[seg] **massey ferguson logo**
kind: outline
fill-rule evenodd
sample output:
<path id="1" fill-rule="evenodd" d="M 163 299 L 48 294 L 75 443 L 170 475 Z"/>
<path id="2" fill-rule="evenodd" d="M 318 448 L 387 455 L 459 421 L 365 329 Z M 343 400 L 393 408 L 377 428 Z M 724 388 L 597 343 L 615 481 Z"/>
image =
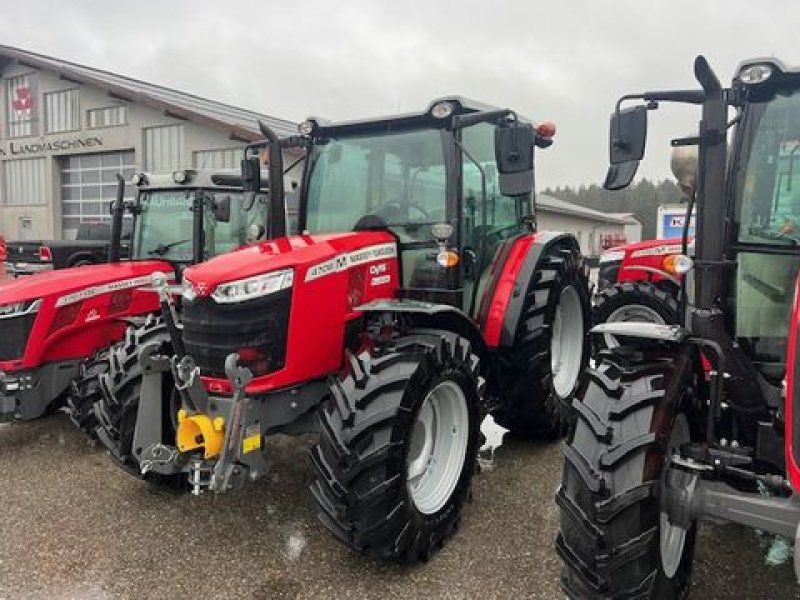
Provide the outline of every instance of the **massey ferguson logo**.
<path id="1" fill-rule="evenodd" d="M 354 251 L 350 253 L 337 256 L 324 262 L 310 267 L 306 273 L 305 280 L 307 282 L 341 271 L 345 270 L 349 267 L 366 263 L 385 258 L 388 258 L 397 256 L 397 250 L 396 245 L 392 243 L 381 244 Z M 389 268 L 385 262 L 380 265 L 373 265 L 373 267 L 384 267 L 384 271 Z"/>

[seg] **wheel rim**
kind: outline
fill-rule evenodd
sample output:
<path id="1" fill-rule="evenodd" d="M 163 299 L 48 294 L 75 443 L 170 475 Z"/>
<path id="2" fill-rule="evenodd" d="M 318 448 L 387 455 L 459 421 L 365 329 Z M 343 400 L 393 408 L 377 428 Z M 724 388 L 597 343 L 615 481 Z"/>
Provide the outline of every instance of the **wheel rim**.
<path id="1" fill-rule="evenodd" d="M 687 529 L 671 523 L 666 512 L 662 509 L 660 516 L 660 550 L 662 565 L 665 575 L 669 578 L 673 578 L 680 566 L 684 551 Z M 671 431 L 666 457 L 666 464 L 662 474 L 661 483 L 662 489 L 665 488 L 667 476 L 671 468 L 672 455 L 678 448 L 682 444 L 690 441 L 689 425 L 685 415 L 679 414 L 676 418 Z"/>
<path id="2" fill-rule="evenodd" d="M 654 309 L 644 305 L 638 304 L 626 304 L 613 311 L 606 320 L 605 323 L 622 322 L 641 322 L 661 324 L 665 324 L 664 318 Z M 606 347 L 611 348 L 619 347 L 620 343 L 614 335 L 607 333 L 603 336 Z"/>
<path id="3" fill-rule="evenodd" d="M 448 501 L 460 478 L 465 460 L 469 434 L 469 419 L 465 394 L 457 383 L 449 380 L 440 383 L 429 392 L 422 404 L 413 425 L 407 462 L 407 480 L 409 492 L 416 507 L 422 514 L 433 514 L 440 510 Z"/>
<path id="4" fill-rule="evenodd" d="M 573 391 L 581 370 L 584 348 L 584 316 L 578 292 L 573 286 L 567 286 L 561 291 L 552 326 L 551 343 L 551 369 L 554 389 L 559 397 L 566 398 Z"/>

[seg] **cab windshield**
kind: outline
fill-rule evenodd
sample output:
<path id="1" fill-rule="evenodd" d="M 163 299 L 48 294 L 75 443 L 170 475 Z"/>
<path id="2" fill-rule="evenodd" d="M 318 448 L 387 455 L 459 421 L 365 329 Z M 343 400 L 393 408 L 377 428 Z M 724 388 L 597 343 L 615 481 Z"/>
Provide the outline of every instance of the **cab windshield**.
<path id="1" fill-rule="evenodd" d="M 736 220 L 738 227 L 736 245 L 736 337 L 757 363 L 780 363 L 784 361 L 790 308 L 793 298 L 794 283 L 800 264 L 800 90 L 780 92 L 768 100 L 751 104 L 741 137 L 743 145 L 741 178 L 738 187 Z"/>
<path id="2" fill-rule="evenodd" d="M 161 258 L 176 262 L 192 262 L 194 208 L 196 199 L 203 198 L 204 259 L 225 253 L 258 240 L 266 230 L 268 210 L 268 202 L 265 194 L 256 195 L 253 206 L 245 206 L 242 192 L 223 190 L 194 190 L 160 190 L 141 193 L 138 200 L 137 217 L 133 255 L 134 259 Z"/>
<path id="3" fill-rule="evenodd" d="M 403 241 L 426 240 L 431 238 L 429 225 L 446 221 L 446 188 L 447 176 L 444 152 L 444 134 L 438 130 L 422 130 L 365 136 L 332 138 L 316 146 L 308 184 L 306 229 L 313 233 L 323 233 L 351 231 L 362 218 L 369 216 L 386 225 Z"/>

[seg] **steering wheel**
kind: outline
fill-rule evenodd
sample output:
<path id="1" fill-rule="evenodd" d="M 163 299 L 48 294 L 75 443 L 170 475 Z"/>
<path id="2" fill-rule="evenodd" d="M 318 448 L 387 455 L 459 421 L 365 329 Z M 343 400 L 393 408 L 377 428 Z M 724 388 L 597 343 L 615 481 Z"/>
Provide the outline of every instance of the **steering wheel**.
<path id="1" fill-rule="evenodd" d="M 402 220 L 403 206 L 398 202 L 390 202 L 381 206 L 374 214 L 383 217 L 389 224 L 399 224 L 395 222 Z M 407 207 L 415 210 L 422 215 L 422 222 L 430 221 L 430 215 L 426 209 L 417 203 L 410 202 L 406 204 Z"/>

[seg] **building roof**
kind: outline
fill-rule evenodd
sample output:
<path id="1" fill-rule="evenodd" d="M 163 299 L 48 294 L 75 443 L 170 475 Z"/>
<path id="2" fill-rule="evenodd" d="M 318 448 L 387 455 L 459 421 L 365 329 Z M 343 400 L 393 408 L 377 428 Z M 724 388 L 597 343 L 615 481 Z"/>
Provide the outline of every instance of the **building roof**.
<path id="1" fill-rule="evenodd" d="M 280 137 L 296 133 L 296 126 L 294 122 L 240 108 L 170 88 L 146 82 L 103 70 L 90 67 L 0 44 L 0 70 L 16 60 L 20 64 L 58 73 L 62 79 L 103 89 L 114 97 L 147 105 L 168 115 L 229 133 L 232 139 L 249 142 L 264 139 L 258 127 L 258 120 L 265 121 Z"/>
<path id="2" fill-rule="evenodd" d="M 630 213 L 606 213 L 574 204 L 551 196 L 540 193 L 536 195 L 536 205 L 538 210 L 568 215 L 606 223 L 621 224 L 628 224 L 632 223 Z"/>

